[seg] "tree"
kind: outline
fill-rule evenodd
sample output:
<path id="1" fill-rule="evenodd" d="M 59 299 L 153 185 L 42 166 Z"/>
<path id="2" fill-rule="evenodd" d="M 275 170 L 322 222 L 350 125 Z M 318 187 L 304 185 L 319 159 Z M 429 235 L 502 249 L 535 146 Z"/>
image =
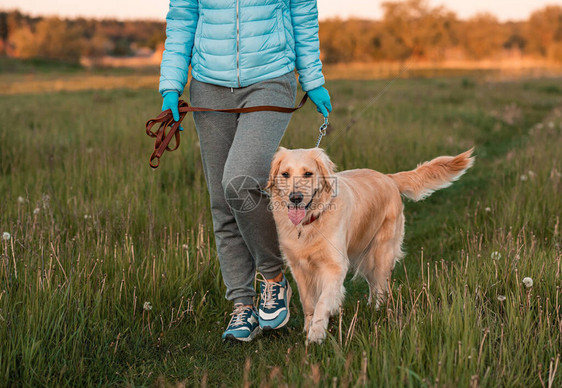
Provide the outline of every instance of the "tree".
<path id="1" fill-rule="evenodd" d="M 461 45 L 465 50 L 469 57 L 473 59 L 478 59 L 489 58 L 501 52 L 509 37 L 509 31 L 500 24 L 496 17 L 488 13 L 481 13 L 471 18 L 462 24 L 459 36 L 461 36 Z"/>
<path id="2" fill-rule="evenodd" d="M 11 39 L 16 48 L 17 55 L 24 58 L 35 57 L 54 59 L 72 62 L 78 61 L 80 57 L 82 49 L 82 39 L 77 29 L 68 27 L 66 22 L 56 18 L 46 18 L 37 23 L 34 32 L 29 26 L 22 27 L 15 32 Z"/>
<path id="3" fill-rule="evenodd" d="M 6 12 L 0 12 L 0 54 L 7 55 L 13 55 L 13 48 L 10 42 L 10 38 L 15 31 L 24 26 L 28 26 L 30 23 L 30 17 L 22 14 L 18 11 L 8 11 Z"/>
<path id="4" fill-rule="evenodd" d="M 550 46 L 557 42 L 562 42 L 562 6 L 547 6 L 532 13 L 527 24 L 527 30 L 528 52 L 538 54 L 542 56 L 547 56 Z"/>
<path id="5" fill-rule="evenodd" d="M 358 61 L 368 61 L 373 59 L 375 48 L 372 43 L 376 35 L 375 22 L 356 19 L 352 19 L 344 21 L 337 19 L 333 19 L 328 21 L 322 22 L 320 29 L 320 38 L 323 56 L 323 60 L 327 63 Z"/>
<path id="6" fill-rule="evenodd" d="M 399 2 L 384 2 L 382 5 L 384 12 L 383 22 L 384 30 L 394 38 L 394 45 L 401 47 L 397 50 L 402 53 L 400 58 L 391 59 L 401 59 L 413 55 L 417 57 L 429 58 L 442 55 L 443 50 L 455 42 L 454 27 L 457 21 L 455 14 L 442 7 L 431 8 L 426 0 L 407 0 Z"/>

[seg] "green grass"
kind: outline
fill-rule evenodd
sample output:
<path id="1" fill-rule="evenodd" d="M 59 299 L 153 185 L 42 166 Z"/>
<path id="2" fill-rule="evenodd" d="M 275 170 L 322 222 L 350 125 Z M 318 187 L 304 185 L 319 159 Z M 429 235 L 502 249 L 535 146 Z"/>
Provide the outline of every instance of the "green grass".
<path id="1" fill-rule="evenodd" d="M 559 79 L 539 79 L 504 82 L 487 82 L 468 77 L 398 80 L 346 131 L 347 125 L 388 81 L 334 81 L 327 84 L 333 97 L 332 130 L 322 143 L 341 170 L 366 166 L 386 173 L 403 170 L 439 155 L 454 154 L 476 145 L 477 163 L 460 181 L 420 203 L 406 202 L 406 258 L 395 268 L 389 305 L 377 312 L 366 305 L 367 285 L 362 281 L 345 281 L 348 292 L 341 315 L 332 319 L 328 340 L 321 346 L 305 347 L 301 307 L 295 297 L 288 328 L 245 344 L 224 344 L 219 340 L 230 313 L 215 253 L 207 194 L 192 119 L 185 120 L 180 151 L 166 155 L 156 172 L 147 165 L 153 142 L 144 133 L 144 121 L 158 113 L 161 100 L 156 90 L 86 91 L 0 96 L 0 232 L 9 231 L 12 239 L 0 242 L 0 385 L 30 386 L 171 385 L 336 386 L 561 386 L 562 315 L 560 226 L 561 200 L 562 98 Z M 312 105 L 295 114 L 282 145 L 289 147 L 312 147 L 321 121 Z M 521 283 L 524 277 L 533 277 L 534 285 L 529 290 Z M 142 309 L 150 301 L 152 310 Z"/>

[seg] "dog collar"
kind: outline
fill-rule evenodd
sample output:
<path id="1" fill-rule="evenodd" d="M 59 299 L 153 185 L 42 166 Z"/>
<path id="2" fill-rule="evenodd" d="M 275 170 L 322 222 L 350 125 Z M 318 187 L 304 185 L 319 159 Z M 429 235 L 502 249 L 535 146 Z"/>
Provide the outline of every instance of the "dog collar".
<path id="1" fill-rule="evenodd" d="M 307 221 L 303 223 L 303 226 L 307 225 L 313 222 L 317 219 L 318 219 L 319 215 L 316 218 L 313 213 L 308 221 Z M 318 189 L 317 188 L 311 197 L 311 198 L 309 202 L 305 207 L 305 209 L 308 209 L 310 206 L 314 198 L 318 191 Z"/>
<path id="2" fill-rule="evenodd" d="M 316 216 L 313 214 L 312 214 L 309 220 L 303 223 L 303 226 L 310 224 L 319 218 L 320 214 L 317 216 Z"/>

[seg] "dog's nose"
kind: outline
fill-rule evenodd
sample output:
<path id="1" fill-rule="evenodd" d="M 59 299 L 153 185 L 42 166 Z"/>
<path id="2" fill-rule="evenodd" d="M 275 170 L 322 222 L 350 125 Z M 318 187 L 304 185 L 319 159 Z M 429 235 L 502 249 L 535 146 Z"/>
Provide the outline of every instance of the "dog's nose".
<path id="1" fill-rule="evenodd" d="M 291 192 L 289 195 L 289 199 L 293 204 L 297 205 L 302 202 L 304 197 L 302 193 L 300 192 Z"/>

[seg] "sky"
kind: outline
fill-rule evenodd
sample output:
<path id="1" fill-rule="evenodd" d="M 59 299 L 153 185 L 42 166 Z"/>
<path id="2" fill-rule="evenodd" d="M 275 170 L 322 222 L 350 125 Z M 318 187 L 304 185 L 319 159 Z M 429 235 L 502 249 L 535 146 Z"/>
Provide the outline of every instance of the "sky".
<path id="1" fill-rule="evenodd" d="M 101 18 L 105 17 L 123 19 L 147 18 L 149 19 L 164 20 L 169 2 L 168 0 L 44 0 L 0 0 L 0 9 L 16 9 L 34 16 L 45 15 L 57 15 L 65 17 L 73 17 L 80 16 Z M 501 21 L 512 20 L 525 20 L 531 12 L 548 4 L 561 4 L 562 0 L 428 0 L 432 6 L 443 5 L 456 13 L 461 18 L 467 18 L 481 12 L 489 12 L 497 16 Z M 383 15 L 380 5 L 384 0 L 318 0 L 319 15 L 320 19 L 338 16 L 342 18 L 355 17 L 378 19 Z"/>

